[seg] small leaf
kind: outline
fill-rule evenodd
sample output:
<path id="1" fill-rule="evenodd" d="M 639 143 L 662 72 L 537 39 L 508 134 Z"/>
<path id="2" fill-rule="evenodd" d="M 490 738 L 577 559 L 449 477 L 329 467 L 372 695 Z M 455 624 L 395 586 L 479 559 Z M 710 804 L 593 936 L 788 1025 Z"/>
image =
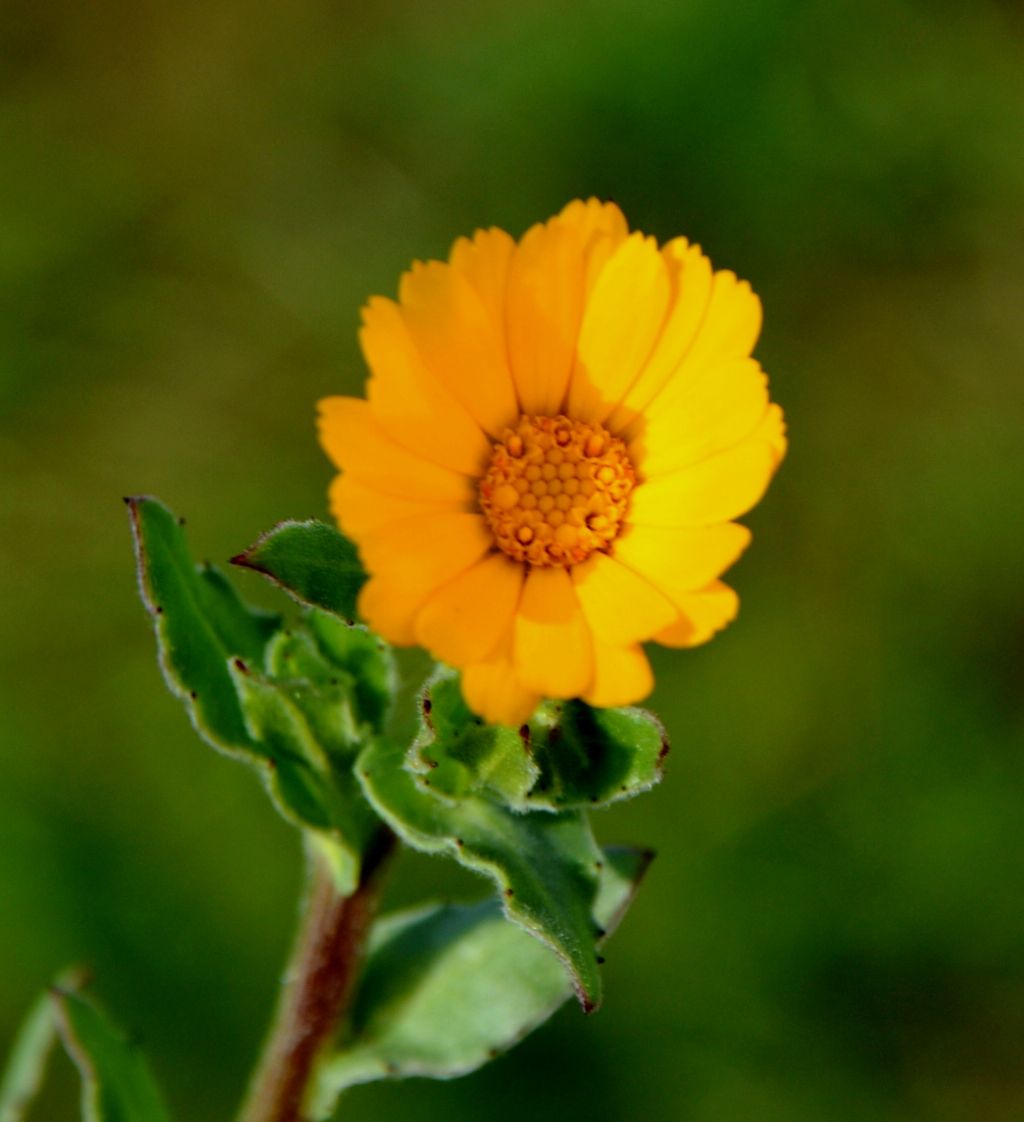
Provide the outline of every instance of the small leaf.
<path id="1" fill-rule="evenodd" d="M 149 497 L 128 498 L 142 598 L 154 620 L 162 670 L 171 691 L 182 699 L 198 732 L 213 746 L 232 752 L 253 748 L 227 664 L 231 656 L 261 662 L 263 646 L 280 625 L 280 618 L 246 607 L 222 575 L 207 567 L 198 570 L 189 555 L 180 522 L 163 504 Z"/>
<path id="2" fill-rule="evenodd" d="M 413 770 L 430 776 L 431 789 L 454 799 L 477 793 L 493 797 L 518 810 L 559 810 L 608 805 L 647 790 L 660 780 L 668 743 L 661 723 L 651 714 L 639 708 L 595 709 L 580 701 L 544 702 L 521 729 L 482 724 L 469 710 L 462 697 L 457 675 L 442 668 L 428 682 L 424 690 L 421 730 L 407 761 Z"/>
<path id="3" fill-rule="evenodd" d="M 232 563 L 262 573 L 302 603 L 319 608 L 349 620 L 357 618 L 356 601 L 366 576 L 354 544 L 332 527 L 316 520 L 303 521 L 285 521 L 277 525 L 246 550 L 232 559 Z"/>
<path id="4" fill-rule="evenodd" d="M 522 807 L 541 774 L 528 749 L 529 739 L 513 728 L 482 723 L 468 708 L 463 698 L 457 674 L 440 667 L 427 683 L 421 701 L 422 712 L 421 731 L 409 754 L 408 763 L 413 770 L 430 777 L 430 789 L 452 798 L 462 798 L 472 794 L 489 794 L 511 806 Z"/>
<path id="5" fill-rule="evenodd" d="M 83 1116 L 86 1122 L 169 1122 L 170 1116 L 146 1063 L 138 1049 L 114 1028 L 93 1002 L 76 993 L 54 990 L 52 996 L 62 1037 L 68 1051 L 79 1070 L 83 1080 Z"/>
<path id="6" fill-rule="evenodd" d="M 430 776 L 415 776 L 403 766 L 405 750 L 382 739 L 371 743 L 361 754 L 356 767 L 370 803 L 407 844 L 426 852 L 449 854 L 465 866 L 489 876 L 499 886 L 505 915 L 549 946 L 567 967 L 582 1005 L 590 1012 L 601 1002 L 601 980 L 594 954 L 596 924 L 593 915 L 601 857 L 584 814 L 575 812 L 523 815 L 484 797 L 471 796 L 460 800 L 446 800 L 430 792 Z"/>
<path id="7" fill-rule="evenodd" d="M 545 806 L 555 809 L 578 806 L 606 806 L 648 790 L 661 780 L 663 762 L 669 747 L 664 728 L 654 714 L 639 708 L 599 709 L 576 700 L 561 703 L 545 702 L 530 720 L 531 750 L 542 775 L 525 800 L 529 807 Z"/>
<path id="8" fill-rule="evenodd" d="M 307 629 L 279 633 L 267 649 L 267 670 L 279 683 L 292 685 L 299 692 L 344 698 L 343 713 L 336 708 L 330 715 L 333 729 L 325 734 L 332 743 L 339 742 L 349 747 L 362 737 L 364 727 L 380 732 L 388 718 L 397 684 L 397 678 L 392 651 L 384 642 L 361 626 L 351 624 L 317 610 L 310 610 L 306 618 Z"/>
<path id="9" fill-rule="evenodd" d="M 386 916 L 376 925 L 354 1003 L 348 1042 L 322 1069 L 313 1103 L 313 1117 L 327 1117 L 338 1094 L 347 1086 L 379 1079 L 418 1076 L 450 1078 L 476 1070 L 541 1025 L 572 993 L 563 970 L 538 942 L 504 920 L 495 901 L 472 906 L 435 905 Z M 606 851 L 596 912 L 598 920 L 610 934 L 627 907 L 653 855 L 645 851 L 617 848 Z"/>
<path id="10" fill-rule="evenodd" d="M 36 1002 L 24 1020 L 14 1042 L 3 1074 L 0 1078 L 0 1122 L 23 1122 L 33 1099 L 40 1089 L 48 1060 L 57 1036 L 53 1007 L 49 995 L 44 993 Z"/>

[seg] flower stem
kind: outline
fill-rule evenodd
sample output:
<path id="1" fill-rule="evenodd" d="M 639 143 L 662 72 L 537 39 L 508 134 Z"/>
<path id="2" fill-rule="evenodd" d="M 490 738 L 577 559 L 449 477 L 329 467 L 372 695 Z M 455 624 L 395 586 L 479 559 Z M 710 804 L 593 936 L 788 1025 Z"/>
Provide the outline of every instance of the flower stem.
<path id="1" fill-rule="evenodd" d="M 344 898 L 337 893 L 331 874 L 321 857 L 310 854 L 310 879 L 299 927 L 272 1028 L 250 1085 L 238 1122 L 308 1122 L 302 1106 L 318 1062 L 335 1031 L 353 993 L 365 943 L 376 909 L 381 871 L 396 842 L 393 834 L 385 828 L 377 835 L 365 854 L 360 881 L 352 895 Z"/>

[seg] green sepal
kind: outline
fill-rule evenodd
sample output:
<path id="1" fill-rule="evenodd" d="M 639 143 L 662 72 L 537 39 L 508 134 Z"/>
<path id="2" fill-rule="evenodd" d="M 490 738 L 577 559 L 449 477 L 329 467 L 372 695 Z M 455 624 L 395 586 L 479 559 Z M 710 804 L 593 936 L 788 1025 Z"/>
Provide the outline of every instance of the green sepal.
<path id="1" fill-rule="evenodd" d="M 514 1045 L 543 1022 L 571 995 L 571 988 L 557 961 L 535 940 L 504 920 L 495 900 L 472 906 L 431 905 L 383 917 L 375 927 L 354 1002 L 348 1034 L 339 1052 L 326 1061 L 319 1076 L 311 1106 L 314 1119 L 328 1116 L 338 1094 L 348 1086 L 375 1080 L 422 1076 L 445 1079 L 471 1073 Z M 606 851 L 594 916 L 610 934 L 628 906 L 653 855 L 648 851 L 616 847 Z"/>
<path id="2" fill-rule="evenodd" d="M 473 715 L 463 699 L 457 675 L 448 669 L 439 669 L 428 682 L 423 693 L 421 729 L 407 760 L 413 771 L 431 776 L 430 789 L 455 800 L 475 793 L 495 798 L 518 810 L 560 810 L 608 805 L 646 791 L 660 780 L 668 743 L 662 724 L 651 713 L 638 708 L 596 709 L 580 701 L 544 702 L 520 729 L 485 724 Z"/>
<path id="3" fill-rule="evenodd" d="M 57 1037 L 57 1029 L 52 1002 L 48 993 L 44 993 L 36 1002 L 24 1019 L 13 1042 L 0 1082 L 0 1122 L 23 1122 L 44 1078 L 46 1065 Z"/>
<path id="4" fill-rule="evenodd" d="M 139 1049 L 116 1029 L 92 1001 L 77 993 L 56 989 L 52 993 L 59 1028 L 66 1047 L 79 1070 L 83 1081 L 82 1109 L 84 1122 L 170 1122 L 170 1116 L 161 1094 Z"/>
<path id="5" fill-rule="evenodd" d="M 585 815 L 577 811 L 524 815 L 486 797 L 472 796 L 456 800 L 438 797 L 431 789 L 431 776 L 416 776 L 403 766 L 406 749 L 382 739 L 370 743 L 357 760 L 357 773 L 374 808 L 406 843 L 419 850 L 450 855 L 462 864 L 491 878 L 498 886 L 505 915 L 549 946 L 565 965 L 584 1010 L 591 1011 L 601 1003 L 601 979 L 593 948 L 600 929 L 593 913 L 602 858 Z"/>
<path id="6" fill-rule="evenodd" d="M 232 563 L 262 573 L 303 604 L 321 609 L 348 620 L 356 619 L 357 597 L 367 578 L 354 544 L 333 527 L 315 520 L 282 522 L 263 535 L 249 548 L 232 559 Z"/>

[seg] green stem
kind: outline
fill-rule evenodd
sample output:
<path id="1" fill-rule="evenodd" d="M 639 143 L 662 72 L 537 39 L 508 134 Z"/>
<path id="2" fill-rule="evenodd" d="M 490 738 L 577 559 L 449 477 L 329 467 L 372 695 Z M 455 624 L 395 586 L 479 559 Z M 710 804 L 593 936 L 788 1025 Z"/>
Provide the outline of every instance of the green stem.
<path id="1" fill-rule="evenodd" d="M 325 863 L 313 855 L 310 862 L 310 883 L 299 928 L 271 1031 L 253 1076 L 238 1122 L 308 1122 L 302 1107 L 319 1059 L 332 1039 L 353 992 L 365 943 L 377 906 L 381 870 L 396 843 L 393 835 L 385 829 L 380 832 L 365 855 L 360 882 L 352 896 L 340 897 Z"/>

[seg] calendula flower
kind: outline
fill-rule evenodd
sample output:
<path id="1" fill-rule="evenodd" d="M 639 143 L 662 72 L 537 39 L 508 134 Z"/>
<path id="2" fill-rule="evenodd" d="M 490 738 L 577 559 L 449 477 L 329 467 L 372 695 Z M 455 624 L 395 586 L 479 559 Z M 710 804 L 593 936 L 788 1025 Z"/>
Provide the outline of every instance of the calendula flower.
<path id="1" fill-rule="evenodd" d="M 737 594 L 718 579 L 747 546 L 750 531 L 732 521 L 757 503 L 786 450 L 781 410 L 769 402 L 766 376 L 751 355 L 761 324 L 761 304 L 748 285 L 729 271 L 715 271 L 699 247 L 679 238 L 662 245 L 629 227 L 617 206 L 593 200 L 572 202 L 557 216 L 530 229 L 518 242 L 497 228 L 456 240 L 447 262 L 416 263 L 401 279 L 398 301 L 376 297 L 364 308 L 360 342 L 371 373 L 365 400 L 335 396 L 320 402 L 320 441 L 342 474 L 330 486 L 331 510 L 358 547 L 369 575 L 359 606 L 369 625 L 395 645 L 419 644 L 460 671 L 469 706 L 492 723 L 520 724 L 543 697 L 581 697 L 595 706 L 627 705 L 646 696 L 654 684 L 643 641 L 685 648 L 704 642 L 737 615 Z"/>

